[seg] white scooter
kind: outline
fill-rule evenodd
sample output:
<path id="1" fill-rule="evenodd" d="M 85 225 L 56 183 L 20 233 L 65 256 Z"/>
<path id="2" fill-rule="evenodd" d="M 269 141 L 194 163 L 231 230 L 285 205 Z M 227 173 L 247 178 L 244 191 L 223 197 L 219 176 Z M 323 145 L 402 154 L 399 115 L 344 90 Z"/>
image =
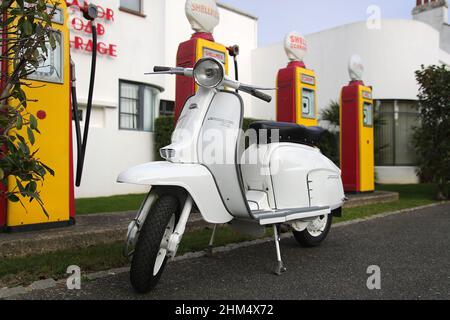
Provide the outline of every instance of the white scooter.
<path id="1" fill-rule="evenodd" d="M 227 77 L 222 63 L 212 58 L 206 58 L 197 62 L 194 69 L 155 67 L 153 74 L 172 74 L 193 77 L 198 87 L 198 92 L 187 100 L 172 137 L 172 144 L 160 150 L 161 157 L 168 161 L 147 163 L 130 169 L 120 174 L 117 182 L 152 186 L 151 190 L 142 205 L 136 217 L 129 225 L 125 252 L 132 260 L 130 274 L 131 283 L 137 292 L 144 293 L 150 291 L 157 284 L 168 259 L 175 256 L 192 209 L 196 205 L 205 221 L 215 225 L 228 223 L 238 230 L 255 235 L 263 235 L 266 226 L 273 226 L 277 258 L 275 273 L 279 275 L 285 271 L 281 257 L 279 242 L 279 226 L 283 224 L 291 227 L 296 240 L 303 246 L 316 246 L 323 242 L 329 232 L 333 215 L 340 216 L 344 198 L 340 169 L 324 156 L 316 146 L 323 130 L 317 127 L 309 128 L 290 123 L 258 122 L 251 124 L 250 145 L 245 151 L 241 128 L 243 117 L 243 100 L 235 90 L 248 93 L 267 102 L 272 98 L 259 90 L 263 89 L 240 83 Z M 215 229 L 209 245 L 212 246 Z"/>

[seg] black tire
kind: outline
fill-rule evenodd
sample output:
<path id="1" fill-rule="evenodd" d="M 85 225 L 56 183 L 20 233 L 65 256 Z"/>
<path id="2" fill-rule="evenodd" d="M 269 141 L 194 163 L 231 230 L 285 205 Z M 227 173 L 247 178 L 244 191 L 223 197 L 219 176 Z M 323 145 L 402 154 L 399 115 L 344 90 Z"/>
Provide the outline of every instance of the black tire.
<path id="1" fill-rule="evenodd" d="M 178 221 L 180 213 L 180 206 L 177 197 L 170 195 L 163 195 L 156 200 L 151 208 L 149 213 L 140 232 L 139 236 L 132 259 L 130 271 L 130 280 L 133 287 L 138 293 L 146 293 L 152 290 L 158 282 L 164 270 L 168 258 L 166 257 L 158 273 L 153 276 L 153 270 L 155 262 L 165 230 L 174 213 L 176 214 L 176 221 Z"/>
<path id="2" fill-rule="evenodd" d="M 305 230 L 300 232 L 293 230 L 293 233 L 294 237 L 299 244 L 303 247 L 307 247 L 308 248 L 320 246 L 322 243 L 326 238 L 327 237 L 331 227 L 333 215 L 329 213 L 327 223 L 323 232 L 318 236 L 313 236 L 306 228 Z"/>

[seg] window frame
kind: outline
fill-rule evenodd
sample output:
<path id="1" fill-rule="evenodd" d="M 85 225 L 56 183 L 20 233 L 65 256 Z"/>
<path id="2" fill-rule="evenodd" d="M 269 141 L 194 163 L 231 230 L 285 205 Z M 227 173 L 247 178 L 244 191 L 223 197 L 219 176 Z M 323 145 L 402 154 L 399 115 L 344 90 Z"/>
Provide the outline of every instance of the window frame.
<path id="1" fill-rule="evenodd" d="M 392 162 L 380 164 L 380 157 L 375 155 L 375 167 L 414 167 L 418 164 L 414 163 L 402 163 L 397 161 L 397 150 L 398 146 L 396 142 L 397 140 L 397 124 L 398 118 L 402 115 L 416 115 L 418 118 L 420 115 L 419 111 L 397 111 L 396 108 L 399 102 L 410 102 L 417 105 L 418 101 L 417 100 L 407 99 L 375 99 L 374 102 L 373 116 L 381 118 L 380 115 L 386 115 L 392 118 L 391 128 L 392 130 L 392 139 L 393 143 L 392 148 Z M 381 102 L 393 102 L 393 109 L 389 111 L 380 111 L 380 107 L 377 106 Z M 374 123 L 374 129 L 378 129 L 379 125 L 376 127 Z M 374 132 L 375 138 L 377 142 L 376 132 Z M 379 147 L 376 143 L 374 146 L 375 148 Z"/>
<path id="2" fill-rule="evenodd" d="M 158 108 L 159 109 L 159 104 L 155 103 L 153 107 L 152 113 L 153 117 L 152 122 L 153 120 L 152 129 L 150 130 L 144 130 L 144 117 L 143 119 L 144 112 L 144 107 L 143 103 L 144 99 L 144 88 L 149 87 L 158 91 L 158 95 L 164 90 L 160 87 L 155 85 L 131 80 L 119 79 L 118 98 L 119 101 L 118 106 L 118 127 L 119 131 L 125 131 L 140 132 L 153 133 L 155 128 L 154 127 L 154 122 L 160 110 L 156 110 L 155 109 L 157 104 Z M 138 86 L 138 99 L 135 101 L 138 101 L 138 111 L 137 115 L 138 119 L 138 126 L 136 129 L 130 128 L 125 128 L 121 126 L 121 115 L 124 114 L 131 115 L 135 115 L 134 113 L 122 112 L 122 99 L 136 100 L 135 99 L 122 97 L 121 92 L 121 84 L 127 84 L 134 85 Z"/>
<path id="3" fill-rule="evenodd" d="M 143 0 L 139 0 L 139 11 L 134 10 L 126 7 L 122 6 L 121 1 L 119 1 L 119 9 L 120 11 L 135 15 L 142 17 L 146 17 L 146 15 L 144 13 L 144 2 Z"/>
<path id="4" fill-rule="evenodd" d="M 160 102 L 158 113 L 159 113 L 158 117 L 165 116 L 174 116 L 175 114 L 175 101 L 171 100 L 161 99 Z M 164 109 L 164 111 L 161 107 L 161 104 L 164 102 L 173 104 L 173 111 L 169 113 L 167 110 L 166 106 Z"/>

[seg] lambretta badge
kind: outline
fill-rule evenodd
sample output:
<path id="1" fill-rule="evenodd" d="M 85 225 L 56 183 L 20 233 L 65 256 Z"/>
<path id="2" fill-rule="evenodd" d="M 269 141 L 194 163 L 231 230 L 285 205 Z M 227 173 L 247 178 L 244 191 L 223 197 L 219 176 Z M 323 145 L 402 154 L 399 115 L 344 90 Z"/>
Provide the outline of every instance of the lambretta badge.
<path id="1" fill-rule="evenodd" d="M 214 117 L 210 117 L 209 116 L 208 121 L 215 121 L 220 122 L 221 125 L 227 127 L 231 127 L 234 123 L 233 121 L 219 118 Z"/>
<path id="2" fill-rule="evenodd" d="M 189 110 L 198 109 L 198 105 L 195 103 L 194 103 L 189 106 Z"/>

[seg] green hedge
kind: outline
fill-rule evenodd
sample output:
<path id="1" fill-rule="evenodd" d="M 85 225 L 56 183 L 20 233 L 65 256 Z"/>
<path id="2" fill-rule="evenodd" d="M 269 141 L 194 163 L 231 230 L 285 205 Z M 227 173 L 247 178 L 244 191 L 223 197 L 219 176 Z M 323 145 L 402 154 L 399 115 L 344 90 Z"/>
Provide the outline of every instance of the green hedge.
<path id="1" fill-rule="evenodd" d="M 170 145 L 171 141 L 171 136 L 174 129 L 174 116 L 164 116 L 156 119 L 155 124 L 155 141 L 154 145 L 155 159 L 162 160 L 159 154 L 159 150 L 164 147 Z M 339 136 L 328 131 L 327 130 L 321 141 L 320 148 L 323 154 L 329 158 L 335 163 L 339 166 Z M 249 118 L 244 118 L 243 123 L 243 130 L 247 131 L 251 123 L 261 120 Z"/>
<path id="2" fill-rule="evenodd" d="M 154 148 L 155 160 L 162 160 L 159 153 L 159 150 L 164 147 L 169 145 L 171 142 L 171 136 L 174 129 L 174 116 L 165 116 L 155 119 L 155 135 Z"/>

